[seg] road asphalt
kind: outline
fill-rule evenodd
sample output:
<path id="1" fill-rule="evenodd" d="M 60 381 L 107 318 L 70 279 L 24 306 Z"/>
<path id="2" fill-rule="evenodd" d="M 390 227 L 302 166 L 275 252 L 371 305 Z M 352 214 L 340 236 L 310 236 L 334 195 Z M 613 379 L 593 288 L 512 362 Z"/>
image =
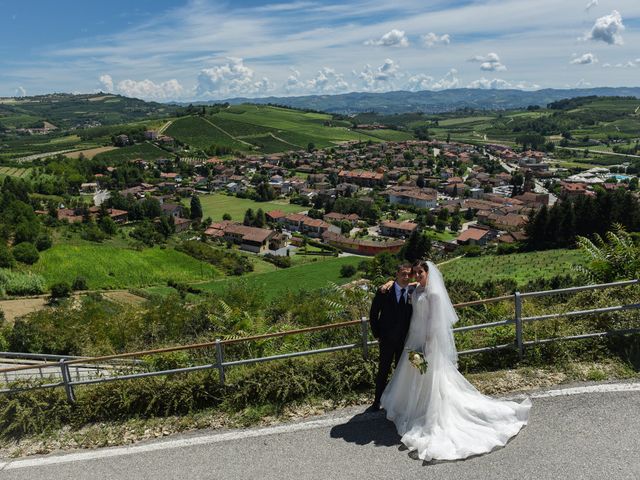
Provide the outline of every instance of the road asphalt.
<path id="1" fill-rule="evenodd" d="M 10 460 L 0 460 L 0 480 L 54 479 L 239 479 L 243 480 L 286 479 L 393 479 L 461 479 L 640 479 L 640 381 L 612 384 L 579 385 L 575 387 L 529 394 L 533 403 L 528 426 L 505 447 L 488 454 L 455 462 L 426 463 L 413 458 L 401 445 L 393 424 L 385 419 L 383 413 L 363 413 L 364 407 L 343 409 L 323 416 L 261 429 L 207 431 L 129 446 Z"/>

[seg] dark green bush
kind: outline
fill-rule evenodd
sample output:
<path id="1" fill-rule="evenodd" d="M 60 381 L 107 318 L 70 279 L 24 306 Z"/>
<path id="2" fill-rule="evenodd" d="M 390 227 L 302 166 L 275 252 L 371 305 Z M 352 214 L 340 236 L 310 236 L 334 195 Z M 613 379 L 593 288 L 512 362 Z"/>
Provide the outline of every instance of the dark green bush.
<path id="1" fill-rule="evenodd" d="M 80 275 L 76 276 L 71 287 L 74 291 L 86 290 L 88 289 L 88 285 L 86 277 L 82 276 L 83 275 Z"/>
<path id="2" fill-rule="evenodd" d="M 39 255 L 37 249 L 32 243 L 28 242 L 23 242 L 14 246 L 13 250 L 13 254 L 14 258 L 20 262 L 30 265 L 35 263 L 39 260 Z"/>
<path id="3" fill-rule="evenodd" d="M 350 277 L 354 275 L 355 275 L 356 271 L 357 271 L 355 266 L 351 265 L 342 265 L 340 269 L 340 276 L 343 277 Z"/>

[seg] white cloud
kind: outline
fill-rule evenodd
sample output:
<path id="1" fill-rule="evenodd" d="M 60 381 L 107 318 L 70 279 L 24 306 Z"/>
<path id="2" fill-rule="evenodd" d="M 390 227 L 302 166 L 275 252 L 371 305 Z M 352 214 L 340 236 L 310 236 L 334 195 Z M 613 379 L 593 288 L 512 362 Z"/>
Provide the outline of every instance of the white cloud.
<path id="1" fill-rule="evenodd" d="M 591 30 L 585 38 L 589 40 L 602 41 L 611 45 L 622 45 L 623 41 L 621 33 L 625 28 L 622 22 L 622 18 L 620 14 L 617 10 L 613 10 L 611 14 L 598 18 Z"/>
<path id="2" fill-rule="evenodd" d="M 590 53 L 586 53 L 581 56 L 574 58 L 570 61 L 570 64 L 575 64 L 584 65 L 591 64 L 599 62 L 598 61 L 597 57 L 593 54 L 589 52 Z"/>
<path id="3" fill-rule="evenodd" d="M 15 96 L 18 97 L 23 97 L 27 95 L 27 91 L 26 90 L 23 86 L 20 86 L 16 88 L 15 92 Z"/>
<path id="4" fill-rule="evenodd" d="M 305 85 L 308 90 L 313 93 L 322 93 L 329 94 L 342 93 L 349 89 L 349 84 L 344 79 L 343 75 L 338 73 L 334 69 L 327 67 L 323 67 L 316 75 L 315 77 L 308 81 Z"/>
<path id="5" fill-rule="evenodd" d="M 473 57 L 468 60 L 474 62 L 480 63 L 481 70 L 486 71 L 503 71 L 507 69 L 505 65 L 501 63 L 498 54 L 492 52 L 484 56 L 478 55 Z"/>
<path id="6" fill-rule="evenodd" d="M 590 0 L 586 6 L 585 9 L 587 11 L 589 11 L 592 7 L 597 6 L 598 6 L 598 0 Z"/>
<path id="7" fill-rule="evenodd" d="M 604 68 L 635 68 L 640 67 L 640 57 L 639 59 L 626 61 L 628 62 L 614 64 L 606 63 L 601 66 Z"/>
<path id="8" fill-rule="evenodd" d="M 156 83 L 148 79 L 138 81 L 130 79 L 126 79 L 117 83 L 116 87 L 116 91 L 126 96 L 145 99 L 162 101 L 176 99 L 182 97 L 184 93 L 183 87 L 175 78 L 161 83 Z"/>
<path id="9" fill-rule="evenodd" d="M 407 47 L 409 43 L 408 39 L 404 32 L 396 29 L 392 29 L 392 30 L 383 35 L 379 40 L 369 40 L 365 42 L 365 45 L 385 46 L 392 47 Z"/>
<path id="10" fill-rule="evenodd" d="M 196 91 L 197 95 L 202 96 L 216 97 L 219 98 L 223 96 L 236 95 L 241 96 L 263 94 L 274 88 L 268 78 L 264 77 L 258 80 L 254 79 L 254 71 L 245 65 L 242 58 L 230 58 L 228 63 L 210 68 L 202 69 L 198 75 Z"/>
<path id="11" fill-rule="evenodd" d="M 433 32 L 428 33 L 428 34 L 421 36 L 421 40 L 425 46 L 430 47 L 434 46 L 438 44 L 446 45 L 450 44 L 450 34 L 444 34 L 439 36 Z"/>
<path id="12" fill-rule="evenodd" d="M 440 90 L 445 89 L 456 88 L 460 86 L 460 80 L 456 77 L 457 73 L 458 73 L 456 69 L 450 69 L 448 73 L 444 77 L 433 84 L 432 89 L 435 90 Z"/>
<path id="13" fill-rule="evenodd" d="M 387 58 L 382 65 L 373 70 L 369 64 L 365 65 L 364 69 L 360 72 L 352 71 L 353 75 L 357 77 L 361 81 L 364 88 L 368 91 L 377 91 L 388 90 L 394 88 L 393 81 L 401 76 L 398 64 L 391 59 Z"/>
<path id="14" fill-rule="evenodd" d="M 432 88 L 434 81 L 434 77 L 424 74 L 419 74 L 412 76 L 408 79 L 407 83 L 404 88 L 410 91 L 416 91 L 427 90 Z"/>
<path id="15" fill-rule="evenodd" d="M 456 88 L 460 86 L 460 81 L 457 77 L 457 69 L 450 69 L 448 73 L 442 78 L 436 81 L 434 77 L 424 74 L 417 74 L 409 77 L 403 88 L 410 91 L 433 90 L 441 90 L 445 89 Z"/>
<path id="16" fill-rule="evenodd" d="M 523 81 L 512 83 L 502 79 L 497 78 L 493 79 L 489 79 L 482 77 L 481 78 L 471 82 L 468 84 L 467 88 L 490 89 L 508 89 L 531 90 L 535 90 L 540 88 L 539 85 Z"/>
<path id="17" fill-rule="evenodd" d="M 104 74 L 99 77 L 100 84 L 101 86 L 101 90 L 105 91 L 106 92 L 112 92 L 114 88 L 114 84 L 113 80 L 111 76 L 107 74 Z"/>

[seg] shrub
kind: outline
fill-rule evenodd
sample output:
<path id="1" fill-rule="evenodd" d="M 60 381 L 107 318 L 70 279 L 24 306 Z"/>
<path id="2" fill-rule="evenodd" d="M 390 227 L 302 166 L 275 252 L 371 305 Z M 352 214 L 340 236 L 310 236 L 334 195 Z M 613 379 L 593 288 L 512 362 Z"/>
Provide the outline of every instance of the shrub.
<path id="1" fill-rule="evenodd" d="M 80 235 L 82 239 L 90 241 L 99 243 L 106 239 L 109 236 L 94 223 L 90 223 L 85 226 Z"/>
<path id="2" fill-rule="evenodd" d="M 39 260 L 39 255 L 37 249 L 32 243 L 28 242 L 22 242 L 13 247 L 13 254 L 14 258 L 20 262 L 30 265 L 35 263 Z"/>
<path id="3" fill-rule="evenodd" d="M 13 255 L 7 246 L 6 246 L 3 241 L 0 245 L 0 268 L 12 268 L 15 264 L 15 260 Z"/>
<path id="4" fill-rule="evenodd" d="M 253 264 L 245 257 L 229 249 L 223 250 L 219 248 L 215 248 L 198 241 L 185 241 L 176 247 L 177 250 L 187 254 L 198 260 L 206 262 L 222 269 L 228 275 L 241 275 L 253 271 Z"/>
<path id="5" fill-rule="evenodd" d="M 71 288 L 75 291 L 83 290 L 87 290 L 88 286 L 86 277 L 79 275 L 77 276 L 76 276 L 72 284 Z"/>
<path id="6" fill-rule="evenodd" d="M 60 282 L 52 285 L 51 290 L 50 302 L 54 303 L 60 300 L 67 298 L 71 295 L 72 291 L 71 287 L 68 283 L 64 282 Z"/>
<path id="7" fill-rule="evenodd" d="M 52 247 L 53 242 L 51 236 L 47 234 L 41 234 L 38 238 L 35 245 L 38 251 L 43 251 L 48 249 Z"/>
<path id="8" fill-rule="evenodd" d="M 287 268 L 291 266 L 292 262 L 290 257 L 280 256 L 275 255 L 271 254 L 265 254 L 262 258 L 266 261 L 275 265 L 280 268 Z"/>
<path id="9" fill-rule="evenodd" d="M 352 265 L 343 265 L 340 270 L 340 276 L 343 277 L 349 277 L 353 276 L 356 272 L 356 267 Z"/>

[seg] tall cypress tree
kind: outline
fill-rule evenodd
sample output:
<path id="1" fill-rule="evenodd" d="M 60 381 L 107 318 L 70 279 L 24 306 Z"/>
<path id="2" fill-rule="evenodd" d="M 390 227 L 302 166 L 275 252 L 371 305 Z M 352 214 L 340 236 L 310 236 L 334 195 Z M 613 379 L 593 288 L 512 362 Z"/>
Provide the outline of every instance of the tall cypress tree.
<path id="1" fill-rule="evenodd" d="M 194 220 L 196 219 L 200 219 L 203 217 L 203 213 L 200 199 L 197 195 L 193 195 L 191 198 L 190 207 L 191 215 L 190 213 L 190 218 Z"/>

